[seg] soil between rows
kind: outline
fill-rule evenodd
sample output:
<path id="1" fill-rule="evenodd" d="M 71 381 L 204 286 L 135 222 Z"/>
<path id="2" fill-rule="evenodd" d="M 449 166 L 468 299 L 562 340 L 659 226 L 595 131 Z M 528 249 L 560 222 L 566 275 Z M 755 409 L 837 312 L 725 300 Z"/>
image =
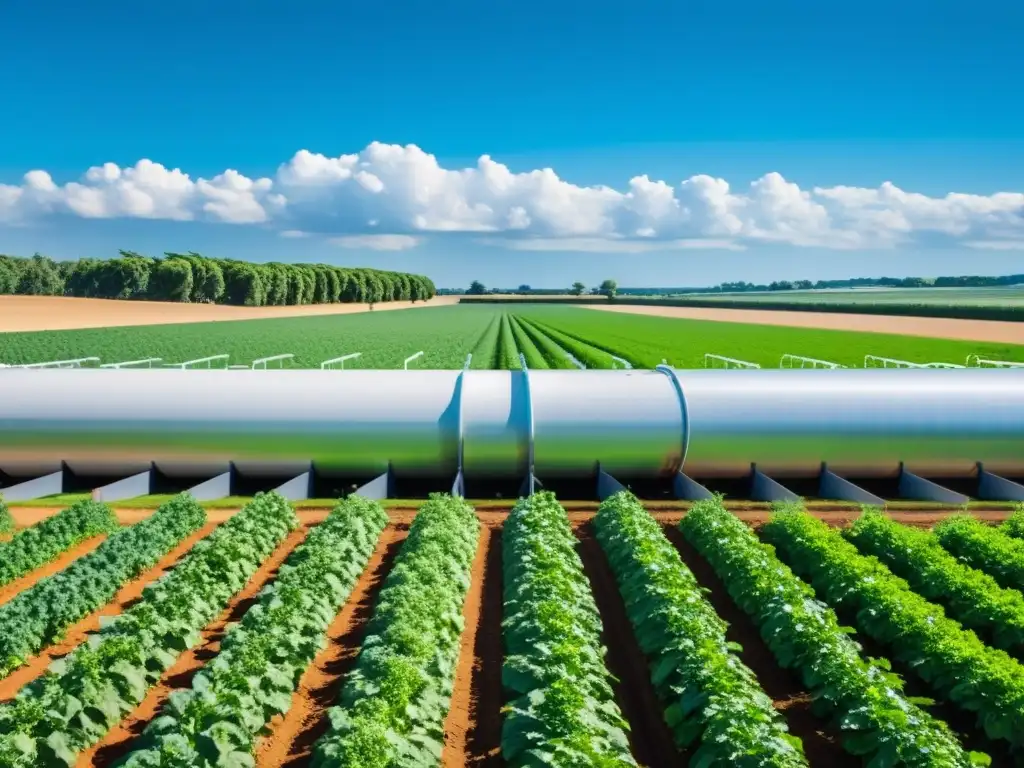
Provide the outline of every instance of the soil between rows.
<path id="1" fill-rule="evenodd" d="M 146 727 L 158 714 L 172 692 L 189 688 L 196 673 L 217 654 L 229 624 L 238 622 L 249 608 L 256 603 L 259 592 L 273 580 L 285 559 L 304 539 L 310 530 L 309 526 L 302 526 L 289 534 L 260 566 L 240 592 L 236 593 L 221 614 L 203 629 L 200 642 L 180 655 L 158 683 L 150 689 L 142 703 L 92 748 L 80 754 L 77 765 L 81 768 L 100 768 L 111 765 L 120 758 L 137 748 L 136 741 Z"/>
<path id="2" fill-rule="evenodd" d="M 85 641 L 88 635 L 98 630 L 100 618 L 118 615 L 135 603 L 141 596 L 145 586 L 159 578 L 181 560 L 196 542 L 208 535 L 216 528 L 216 524 L 208 523 L 183 541 L 155 565 L 121 588 L 110 603 L 75 624 L 65 632 L 63 639 L 45 649 L 40 653 L 28 659 L 26 664 L 13 672 L 0 682 L 0 702 L 12 699 L 22 687 L 43 674 L 52 662 L 68 654 Z"/>
<path id="3" fill-rule="evenodd" d="M 465 626 L 450 713 L 445 723 L 446 743 L 441 762 L 445 768 L 504 765 L 500 754 L 503 696 L 501 683 L 502 643 L 501 538 L 507 510 L 478 510 L 482 524 L 480 545 L 473 565 L 471 586 L 464 607 Z M 390 510 L 391 524 L 385 530 L 366 569 L 328 631 L 328 643 L 301 678 L 289 713 L 269 723 L 269 732 L 257 745 L 258 768 L 309 765 L 312 745 L 328 729 L 327 710 L 336 704 L 346 677 L 355 664 L 378 593 L 407 534 L 416 510 Z M 662 708 L 650 685 L 648 667 L 632 633 L 613 575 L 592 530 L 593 510 L 571 510 L 568 516 L 580 541 L 579 551 L 604 623 L 608 668 L 617 679 L 617 700 L 631 727 L 631 744 L 639 763 L 651 767 L 682 764 L 662 717 Z M 785 717 L 793 733 L 802 739 L 811 765 L 859 765 L 841 750 L 835 731 L 811 713 L 809 697 L 795 674 L 779 668 L 750 620 L 732 602 L 710 565 L 683 539 L 675 526 L 685 513 L 677 510 L 653 513 L 703 586 L 718 614 L 730 624 L 729 637 L 744 646 L 741 656 Z M 204 642 L 181 658 L 139 708 L 93 750 L 81 757 L 79 766 L 104 766 L 126 753 L 172 690 L 188 687 L 196 671 L 215 655 L 227 623 L 240 619 L 261 587 L 272 579 L 279 565 L 323 513 L 307 516 L 300 513 L 305 525 L 281 545 L 224 613 L 204 631 Z M 52 660 L 71 650 L 99 625 L 96 616 L 117 614 L 141 594 L 141 589 L 180 558 L 194 542 L 216 527 L 212 522 L 169 554 L 165 561 L 123 589 L 113 603 L 74 628 L 66 640 L 0 683 L 0 700 L 12 697 L 17 689 L 42 672 Z M 893 513 L 895 519 L 913 525 L 930 525 L 950 513 Z M 848 525 L 857 514 L 839 511 L 818 515 L 833 525 Z M 737 514 L 755 528 L 768 518 L 763 511 Z M 984 519 L 1003 520 L 1006 512 L 984 515 Z"/>

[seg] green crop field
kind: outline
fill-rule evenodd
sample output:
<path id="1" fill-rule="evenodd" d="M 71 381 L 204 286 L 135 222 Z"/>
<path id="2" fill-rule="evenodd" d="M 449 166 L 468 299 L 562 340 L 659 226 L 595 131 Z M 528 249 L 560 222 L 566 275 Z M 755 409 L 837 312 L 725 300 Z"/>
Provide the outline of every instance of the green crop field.
<path id="1" fill-rule="evenodd" d="M 680 368 L 702 367 L 707 352 L 777 368 L 784 353 L 826 360 L 852 367 L 862 365 L 865 354 L 923 363 L 936 362 L 964 364 L 968 355 L 1024 362 L 1024 345 L 971 342 L 893 335 L 703 321 L 598 312 L 577 307 L 526 303 L 514 305 L 464 305 L 347 315 L 80 330 L 0 334 L 0 363 L 17 364 L 93 356 L 105 363 L 153 357 L 172 363 L 219 354 L 230 354 L 230 364 L 250 364 L 254 359 L 288 352 L 295 355 L 291 367 L 316 368 L 324 360 L 359 351 L 362 356 L 345 367 L 380 369 L 400 369 L 406 358 L 421 350 L 424 354 L 413 365 L 419 368 L 461 368 L 470 352 L 474 369 L 515 368 L 522 352 L 530 369 L 577 368 L 653 367 L 663 361 Z"/>
<path id="2" fill-rule="evenodd" d="M 698 300 L 705 298 L 717 301 L 759 301 L 767 304 L 778 303 L 805 303 L 812 304 L 825 303 L 899 306 L 904 305 L 990 307 L 1024 307 L 1024 287 L 983 287 L 955 288 L 875 288 L 804 290 L 702 294 L 686 295 L 688 299 Z"/>

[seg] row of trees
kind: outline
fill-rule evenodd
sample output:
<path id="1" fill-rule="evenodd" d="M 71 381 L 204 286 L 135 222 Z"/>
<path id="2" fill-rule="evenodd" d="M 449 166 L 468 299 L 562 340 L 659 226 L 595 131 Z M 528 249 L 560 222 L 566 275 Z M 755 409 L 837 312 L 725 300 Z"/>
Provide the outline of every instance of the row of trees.
<path id="1" fill-rule="evenodd" d="M 0 294 L 67 296 L 95 298 L 229 304 L 246 306 L 285 305 L 349 302 L 373 304 L 388 301 L 420 301 L 432 298 L 437 292 L 433 282 L 424 276 L 365 268 L 344 268 L 321 264 L 252 263 L 234 260 L 209 258 L 196 253 L 168 253 L 158 259 L 128 251 L 121 251 L 117 259 L 87 259 L 59 262 L 38 254 L 28 259 L 0 255 Z"/>
<path id="2" fill-rule="evenodd" d="M 531 295 L 556 295 L 565 293 L 565 289 L 535 289 L 528 285 L 521 285 L 515 290 L 495 289 L 489 290 L 482 282 L 474 280 L 465 294 L 469 295 L 506 294 Z M 569 290 L 570 295 L 580 296 L 587 292 L 591 295 L 602 295 L 613 299 L 618 290 L 617 281 L 608 279 L 602 282 L 600 286 L 588 290 L 586 284 L 576 281 Z M 443 291 L 447 293 L 459 293 L 459 291 Z"/>

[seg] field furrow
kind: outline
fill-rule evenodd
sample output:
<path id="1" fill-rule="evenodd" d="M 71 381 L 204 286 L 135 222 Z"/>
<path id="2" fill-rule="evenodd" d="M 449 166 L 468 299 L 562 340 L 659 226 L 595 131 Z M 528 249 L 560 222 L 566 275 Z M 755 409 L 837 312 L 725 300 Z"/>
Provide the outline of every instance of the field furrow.
<path id="1" fill-rule="evenodd" d="M 546 369 L 550 367 L 547 361 L 536 345 L 533 340 L 524 330 L 514 314 L 508 316 L 512 332 L 517 348 L 523 355 L 529 369 Z"/>
<path id="2" fill-rule="evenodd" d="M 100 768 L 113 765 L 137 749 L 147 727 L 158 717 L 164 714 L 168 700 L 175 692 L 188 690 L 197 674 L 218 655 L 230 625 L 240 621 L 256 602 L 259 594 L 275 578 L 282 563 L 302 542 L 310 530 L 304 526 L 290 532 L 270 556 L 265 559 L 243 588 L 233 596 L 221 613 L 201 630 L 199 641 L 178 656 L 174 664 L 165 671 L 159 681 L 149 689 L 144 699 L 97 743 L 79 754 L 77 765 L 81 768 Z"/>
<path id="3" fill-rule="evenodd" d="M 243 588 L 263 562 L 299 523 L 291 506 L 278 494 L 263 494 L 193 547 L 188 556 L 160 580 L 145 587 L 141 599 L 114 620 L 103 625 L 97 634 L 20 691 L 15 699 L 0 706 L 0 767 L 23 768 L 39 764 L 74 763 L 78 754 L 94 746 L 145 700 L 150 688 L 158 683 L 183 653 L 200 642 L 202 629 L 221 613 L 233 596 Z"/>
<path id="4" fill-rule="evenodd" d="M 515 315 L 514 317 L 525 334 L 530 338 L 547 362 L 550 368 L 561 369 L 577 369 L 583 364 L 550 337 L 533 324 L 520 315 Z"/>

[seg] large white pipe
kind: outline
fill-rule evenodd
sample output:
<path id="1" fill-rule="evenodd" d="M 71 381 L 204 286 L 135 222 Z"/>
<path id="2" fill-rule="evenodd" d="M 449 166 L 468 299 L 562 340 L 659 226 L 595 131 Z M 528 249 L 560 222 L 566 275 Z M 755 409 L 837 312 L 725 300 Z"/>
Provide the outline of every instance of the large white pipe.
<path id="1" fill-rule="evenodd" d="M 21 475 L 51 471 L 63 462 L 82 474 L 134 472 L 154 461 L 161 470 L 215 474 L 233 461 L 241 471 L 289 471 L 313 464 L 326 475 L 372 475 L 391 466 L 397 476 L 453 476 L 461 465 L 467 478 L 523 477 L 532 462 L 537 477 L 591 475 L 598 462 L 610 473 L 632 478 L 671 475 L 683 467 L 692 476 L 746 474 L 752 464 L 781 475 L 815 475 L 822 463 L 860 477 L 895 474 L 901 464 L 918 473 L 968 477 L 980 460 L 990 472 L 1024 475 L 1024 370 L 950 370 L 550 371 L 417 371 L 43 370 L 8 369 L 0 372 L 0 471 Z"/>

